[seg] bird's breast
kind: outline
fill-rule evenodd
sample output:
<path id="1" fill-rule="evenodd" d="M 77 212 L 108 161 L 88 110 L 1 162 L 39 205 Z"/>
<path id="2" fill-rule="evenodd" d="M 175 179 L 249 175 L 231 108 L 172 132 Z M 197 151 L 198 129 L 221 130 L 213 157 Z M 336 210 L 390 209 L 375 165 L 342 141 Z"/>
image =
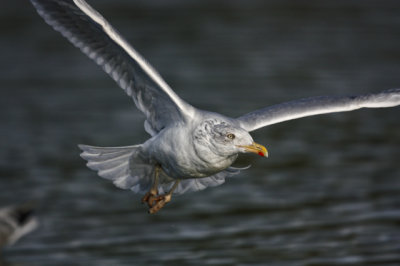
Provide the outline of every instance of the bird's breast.
<path id="1" fill-rule="evenodd" d="M 236 158 L 221 158 L 212 154 L 206 157 L 206 160 L 198 155 L 198 151 L 196 151 L 192 138 L 188 132 L 186 135 L 184 130 L 166 130 L 149 140 L 145 145 L 147 152 L 152 159 L 161 165 L 163 169 L 170 177 L 178 179 L 197 178 L 210 176 L 223 170 L 230 166 Z"/>

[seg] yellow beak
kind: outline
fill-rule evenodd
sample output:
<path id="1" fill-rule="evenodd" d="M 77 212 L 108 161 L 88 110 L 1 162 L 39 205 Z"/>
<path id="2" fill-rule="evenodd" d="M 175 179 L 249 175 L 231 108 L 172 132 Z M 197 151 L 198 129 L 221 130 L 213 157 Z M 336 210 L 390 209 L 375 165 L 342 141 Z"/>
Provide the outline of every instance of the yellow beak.
<path id="1" fill-rule="evenodd" d="M 238 147 L 244 148 L 247 152 L 255 153 L 259 155 L 264 157 L 268 157 L 268 152 L 266 148 L 262 145 L 254 142 L 250 145 L 239 145 Z"/>

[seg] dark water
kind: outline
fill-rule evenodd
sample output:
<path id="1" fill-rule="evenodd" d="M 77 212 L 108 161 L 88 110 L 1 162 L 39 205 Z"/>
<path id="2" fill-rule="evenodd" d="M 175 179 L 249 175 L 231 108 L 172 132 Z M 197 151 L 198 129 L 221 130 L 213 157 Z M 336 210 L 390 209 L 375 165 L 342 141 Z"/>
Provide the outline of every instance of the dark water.
<path id="1" fill-rule="evenodd" d="M 251 168 L 218 187 L 177 197 L 157 215 L 148 215 L 138 196 L 116 188 L 85 167 L 85 162 L 79 158 L 78 143 L 111 146 L 141 143 L 148 137 L 143 128 L 143 117 L 124 93 L 99 68 L 42 21 L 28 1 L 5 0 L 0 11 L 0 87 L 0 205 L 33 200 L 37 202 L 41 225 L 38 230 L 4 251 L 0 265 L 347 265 L 400 265 L 400 108 L 365 110 L 349 113 L 320 116 L 279 124 L 254 132 L 255 141 L 266 145 L 270 152 L 270 159 L 247 155 L 238 161 L 238 165 L 252 164 Z M 329 94 L 366 93 L 400 86 L 400 3 L 396 1 L 194 1 L 107 1 L 90 2 L 155 66 L 170 85 L 186 100 L 198 107 L 236 116 L 267 105 L 302 97 Z"/>

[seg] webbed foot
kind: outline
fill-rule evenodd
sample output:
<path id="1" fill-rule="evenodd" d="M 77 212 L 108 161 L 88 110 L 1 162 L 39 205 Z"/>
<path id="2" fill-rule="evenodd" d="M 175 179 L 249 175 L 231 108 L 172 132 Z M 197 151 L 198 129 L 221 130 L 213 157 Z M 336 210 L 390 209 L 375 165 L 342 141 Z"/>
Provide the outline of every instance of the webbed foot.
<path id="1" fill-rule="evenodd" d="M 147 202 L 149 207 L 149 214 L 153 214 L 157 212 L 163 208 L 167 203 L 171 201 L 173 192 L 176 188 L 180 182 L 180 180 L 177 180 L 174 184 L 173 186 L 167 194 L 161 195 L 156 195 L 157 191 L 155 191 L 152 189 L 143 197 L 142 202 Z"/>
<path id="2" fill-rule="evenodd" d="M 158 196 L 154 198 L 155 204 L 151 206 L 150 205 L 149 213 L 152 214 L 156 213 L 157 212 L 162 208 L 164 207 L 166 203 L 170 202 L 172 197 L 172 193 L 168 193 L 168 194 Z"/>

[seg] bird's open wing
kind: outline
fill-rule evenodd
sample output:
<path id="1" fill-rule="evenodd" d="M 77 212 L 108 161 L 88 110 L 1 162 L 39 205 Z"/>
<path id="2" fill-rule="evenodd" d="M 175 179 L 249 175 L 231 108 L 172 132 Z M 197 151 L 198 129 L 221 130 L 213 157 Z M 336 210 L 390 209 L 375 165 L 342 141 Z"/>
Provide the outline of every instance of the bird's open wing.
<path id="1" fill-rule="evenodd" d="M 376 108 L 391 107 L 400 105 L 400 89 L 390 89 L 379 93 L 375 93 L 352 96 L 324 96 L 308 98 L 297 100 L 275 105 L 254 111 L 237 118 L 237 121 L 240 123 L 241 127 L 250 132 L 265 126 L 303 117 L 328 113 L 350 111 L 362 108 Z"/>
<path id="2" fill-rule="evenodd" d="M 146 61 L 139 53 L 135 51 L 103 17 L 83 0 L 31 0 L 40 15 L 45 21 L 104 69 L 125 91 L 128 95 L 132 97 L 136 105 L 146 115 L 146 130 L 153 135 L 171 122 L 188 117 L 194 112 L 194 108 L 177 96 L 161 77 Z"/>

